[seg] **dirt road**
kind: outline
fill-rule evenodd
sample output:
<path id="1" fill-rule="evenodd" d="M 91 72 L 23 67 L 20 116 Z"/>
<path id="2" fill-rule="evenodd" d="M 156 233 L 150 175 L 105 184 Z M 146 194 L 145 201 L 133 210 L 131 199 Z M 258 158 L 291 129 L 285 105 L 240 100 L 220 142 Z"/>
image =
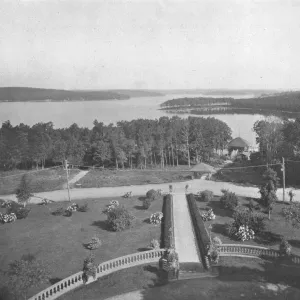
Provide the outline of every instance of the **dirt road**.
<path id="1" fill-rule="evenodd" d="M 105 197 L 119 197 L 123 195 L 127 192 L 132 191 L 134 195 L 145 195 L 148 190 L 153 189 L 161 189 L 165 192 L 168 192 L 169 186 L 172 183 L 174 193 L 179 192 L 184 192 L 185 187 L 188 183 L 191 186 L 188 191 L 195 193 L 201 190 L 209 190 L 213 191 L 215 195 L 221 195 L 221 189 L 227 189 L 235 193 L 240 196 L 259 198 L 258 187 L 245 187 L 226 182 L 218 182 L 199 179 L 195 179 L 189 181 L 183 182 L 142 185 L 128 186 L 112 187 L 71 189 L 71 199 L 75 200 L 86 199 L 95 199 Z M 68 201 L 68 195 L 67 190 L 55 190 L 57 191 L 44 192 L 35 194 L 38 198 L 32 198 L 31 203 L 38 203 L 42 200 L 40 198 L 45 198 L 55 201 Z M 9 200 L 16 200 L 15 195 L 0 195 L 0 199 Z M 294 201 L 300 201 L 300 190 L 294 190 L 295 194 Z M 278 189 L 277 194 L 279 199 L 282 200 L 282 189 Z M 284 201 L 289 201 L 287 194 Z"/>

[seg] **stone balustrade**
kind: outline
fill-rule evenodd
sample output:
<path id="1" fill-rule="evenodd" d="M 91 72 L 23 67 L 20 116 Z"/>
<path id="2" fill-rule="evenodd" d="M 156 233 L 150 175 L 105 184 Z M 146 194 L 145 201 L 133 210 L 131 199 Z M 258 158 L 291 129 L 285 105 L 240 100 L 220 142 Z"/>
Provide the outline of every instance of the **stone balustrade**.
<path id="1" fill-rule="evenodd" d="M 116 258 L 102 263 L 98 265 L 97 269 L 96 278 L 89 277 L 89 278 L 86 284 L 89 284 L 97 280 L 98 278 L 123 269 L 143 264 L 159 262 L 159 260 L 163 255 L 166 249 L 158 249 L 142 252 L 140 252 Z M 83 272 L 81 271 L 66 278 L 49 287 L 27 300 L 51 300 L 56 299 L 62 295 L 74 289 L 84 285 L 82 278 Z"/>
<path id="2" fill-rule="evenodd" d="M 278 250 L 262 247 L 249 245 L 229 244 L 223 244 L 218 246 L 218 251 L 219 249 L 220 256 L 240 256 L 244 257 L 245 256 L 262 258 L 265 257 L 277 258 L 281 256 Z M 300 257 L 296 255 L 291 255 L 291 260 L 293 263 L 300 264 Z"/>

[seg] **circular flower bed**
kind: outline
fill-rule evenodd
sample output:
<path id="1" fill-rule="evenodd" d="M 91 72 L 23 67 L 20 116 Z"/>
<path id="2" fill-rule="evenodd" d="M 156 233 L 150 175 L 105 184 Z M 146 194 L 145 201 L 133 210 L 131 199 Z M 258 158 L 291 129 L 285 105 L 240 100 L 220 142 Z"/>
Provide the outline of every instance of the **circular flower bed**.
<path id="1" fill-rule="evenodd" d="M 5 214 L 0 213 L 0 222 L 5 223 L 9 223 L 13 222 L 17 220 L 16 214 L 15 213 Z"/>

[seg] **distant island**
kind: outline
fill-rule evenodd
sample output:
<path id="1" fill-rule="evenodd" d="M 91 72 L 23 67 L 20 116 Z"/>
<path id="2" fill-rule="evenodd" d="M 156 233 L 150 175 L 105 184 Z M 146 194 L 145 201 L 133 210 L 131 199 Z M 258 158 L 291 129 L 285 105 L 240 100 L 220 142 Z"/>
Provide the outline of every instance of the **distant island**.
<path id="1" fill-rule="evenodd" d="M 251 98 L 233 99 L 235 98 L 227 97 L 218 98 L 208 97 L 179 98 L 166 101 L 160 105 L 162 110 L 165 110 L 169 113 L 196 114 L 200 115 L 211 114 L 228 114 L 232 113 L 243 114 L 253 114 L 274 115 L 292 117 L 299 117 L 300 111 L 300 91 L 292 91 L 290 92 L 284 92 L 268 94 L 264 93 L 257 97 Z"/>
<path id="2" fill-rule="evenodd" d="M 17 87 L 0 87 L 0 102 L 29 102 L 34 101 L 41 102 L 64 101 L 87 101 L 110 100 L 126 100 L 132 97 L 147 97 L 162 96 L 163 94 L 155 91 L 139 90 L 71 90 L 44 89 L 40 88 Z"/>

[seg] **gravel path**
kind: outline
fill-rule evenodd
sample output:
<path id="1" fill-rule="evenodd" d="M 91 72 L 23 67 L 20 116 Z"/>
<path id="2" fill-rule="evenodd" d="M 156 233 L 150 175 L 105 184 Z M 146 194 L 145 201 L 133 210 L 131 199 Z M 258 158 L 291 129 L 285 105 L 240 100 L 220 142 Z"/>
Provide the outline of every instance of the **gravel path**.
<path id="1" fill-rule="evenodd" d="M 179 191 L 183 191 L 187 183 L 191 185 L 189 192 L 195 193 L 201 190 L 207 189 L 213 191 L 215 195 L 221 195 L 221 189 L 228 189 L 238 195 L 248 197 L 259 198 L 258 187 L 245 187 L 226 182 L 217 182 L 198 179 L 188 181 L 172 183 L 126 186 L 115 187 L 87 188 L 71 189 L 70 191 L 72 200 L 107 197 L 119 197 L 132 190 L 133 195 L 145 195 L 148 190 L 153 189 L 161 189 L 166 192 L 168 192 L 169 185 L 173 183 L 173 189 L 175 193 Z M 68 197 L 67 190 L 56 190 L 56 191 L 37 193 L 35 195 L 41 198 L 46 198 L 55 201 L 67 201 Z M 16 200 L 15 195 L 0 195 L 0 199 L 11 200 Z M 295 194 L 294 201 L 300 201 L 300 190 L 294 190 Z M 278 189 L 277 194 L 279 199 L 282 200 L 282 189 Z M 42 200 L 33 197 L 31 203 L 38 203 Z M 287 195 L 286 196 L 286 201 L 290 201 Z"/>
<path id="2" fill-rule="evenodd" d="M 77 174 L 70 180 L 69 181 L 70 188 L 73 185 L 82 178 L 90 171 L 88 170 L 84 170 L 86 171 L 81 171 Z M 63 189 L 66 189 L 67 188 L 67 184 L 66 183 L 63 185 Z"/>
<path id="3" fill-rule="evenodd" d="M 180 194 L 173 194 L 173 204 L 174 224 L 175 248 L 178 254 L 180 263 L 191 262 L 195 262 L 200 263 L 201 261 L 197 244 L 195 234 L 187 201 L 186 197 L 184 193 Z"/>

